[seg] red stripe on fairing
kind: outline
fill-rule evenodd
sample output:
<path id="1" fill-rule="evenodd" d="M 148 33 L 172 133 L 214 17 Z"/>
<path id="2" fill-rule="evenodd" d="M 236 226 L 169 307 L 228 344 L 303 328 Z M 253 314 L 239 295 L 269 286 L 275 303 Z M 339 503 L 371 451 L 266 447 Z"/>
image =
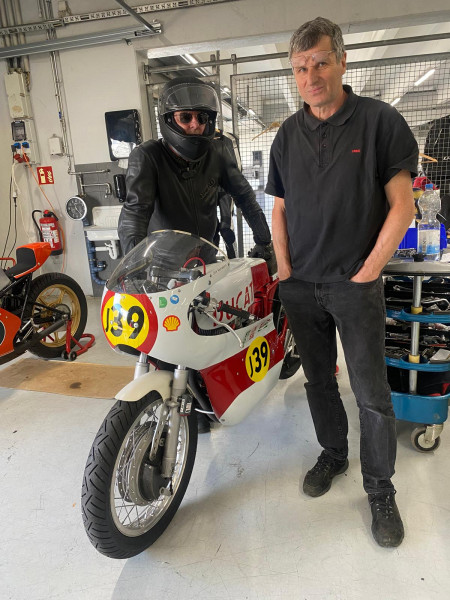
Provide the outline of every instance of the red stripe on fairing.
<path id="1" fill-rule="evenodd" d="M 228 359 L 222 362 L 207 368 L 200 371 L 207 389 L 209 397 L 213 407 L 216 416 L 220 418 L 234 401 L 236 397 L 255 383 L 248 375 L 246 369 L 245 360 L 248 347 Z M 284 358 L 284 351 L 283 344 L 277 334 L 276 330 L 273 331 L 264 336 L 268 343 L 270 348 L 270 362 L 269 371 Z"/>
<path id="2" fill-rule="evenodd" d="M 270 281 L 267 264 L 266 262 L 252 266 L 251 269 L 253 288 L 254 292 L 258 291 L 265 285 Z"/>

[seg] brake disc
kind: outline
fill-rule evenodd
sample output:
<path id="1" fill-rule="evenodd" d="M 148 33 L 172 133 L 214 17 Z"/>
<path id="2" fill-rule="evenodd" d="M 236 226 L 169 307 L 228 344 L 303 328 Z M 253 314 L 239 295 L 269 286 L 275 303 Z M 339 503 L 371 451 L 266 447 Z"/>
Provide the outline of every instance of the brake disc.
<path id="1" fill-rule="evenodd" d="M 160 468 L 164 450 L 164 443 L 167 431 L 162 432 L 160 444 L 154 462 L 150 463 L 148 456 L 156 426 L 155 422 L 147 422 L 136 428 L 130 437 L 120 459 L 117 472 L 117 481 L 119 492 L 124 501 L 143 506 L 159 497 L 161 488 L 165 488 L 171 479 L 162 476 Z"/>
<path id="2" fill-rule="evenodd" d="M 155 423 L 148 422 L 139 426 L 132 432 L 122 453 L 117 470 L 117 481 L 119 493 L 123 500 L 142 506 L 148 504 L 148 500 L 142 496 L 139 487 L 139 477 L 142 465 L 151 445 L 154 431 L 156 427 Z"/>

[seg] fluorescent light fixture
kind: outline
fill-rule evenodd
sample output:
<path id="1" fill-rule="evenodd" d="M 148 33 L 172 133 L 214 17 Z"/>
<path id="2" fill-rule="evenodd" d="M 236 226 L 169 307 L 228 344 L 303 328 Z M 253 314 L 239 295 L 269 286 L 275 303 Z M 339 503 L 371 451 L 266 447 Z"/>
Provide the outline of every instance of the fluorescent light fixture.
<path id="1" fill-rule="evenodd" d="M 228 94 L 229 94 L 231 90 L 227 87 L 225 86 L 224 85 L 223 90 L 224 92 Z"/>
<path id="2" fill-rule="evenodd" d="M 183 57 L 191 64 L 197 64 L 199 61 L 196 59 L 190 54 L 184 54 Z"/>
<path id="3" fill-rule="evenodd" d="M 251 108 L 249 109 L 248 110 L 248 114 L 252 116 L 255 116 L 256 115 L 255 110 L 254 112 Z"/>
<path id="4" fill-rule="evenodd" d="M 420 85 L 422 83 L 431 76 L 435 73 L 435 69 L 432 69 L 429 71 L 417 80 L 414 84 L 416 86 Z"/>
<path id="5" fill-rule="evenodd" d="M 392 107 L 393 106 L 394 106 L 400 102 L 401 98 L 399 97 L 397 98 L 390 103 Z"/>

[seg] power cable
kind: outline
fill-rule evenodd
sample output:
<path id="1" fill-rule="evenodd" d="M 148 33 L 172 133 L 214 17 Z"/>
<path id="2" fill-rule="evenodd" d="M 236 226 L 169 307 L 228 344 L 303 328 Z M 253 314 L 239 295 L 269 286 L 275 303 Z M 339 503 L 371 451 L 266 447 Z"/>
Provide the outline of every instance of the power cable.
<path id="1" fill-rule="evenodd" d="M 2 258 L 6 258 L 5 254 L 6 252 L 7 245 L 9 238 L 12 221 L 11 209 L 12 207 L 12 191 L 13 175 L 11 171 L 10 183 L 9 188 L 9 222 L 7 234 L 2 254 Z M 3 267 L 6 266 L 6 261 L 2 261 L 1 268 L 5 268 Z M 14 164 L 14 160 L 13 158 L 12 167 Z"/>

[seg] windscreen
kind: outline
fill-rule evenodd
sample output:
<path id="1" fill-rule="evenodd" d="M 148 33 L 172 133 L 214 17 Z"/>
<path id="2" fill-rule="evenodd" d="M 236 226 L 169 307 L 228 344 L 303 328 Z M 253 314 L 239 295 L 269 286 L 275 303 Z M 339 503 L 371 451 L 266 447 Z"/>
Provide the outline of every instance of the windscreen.
<path id="1" fill-rule="evenodd" d="M 109 279 L 107 286 L 109 290 L 120 293 L 132 294 L 162 292 L 185 285 L 207 274 L 207 265 L 222 261 L 228 261 L 226 255 L 217 247 L 205 240 L 189 233 L 170 230 L 161 230 L 153 233 L 143 240 L 128 254 L 124 257 Z"/>

